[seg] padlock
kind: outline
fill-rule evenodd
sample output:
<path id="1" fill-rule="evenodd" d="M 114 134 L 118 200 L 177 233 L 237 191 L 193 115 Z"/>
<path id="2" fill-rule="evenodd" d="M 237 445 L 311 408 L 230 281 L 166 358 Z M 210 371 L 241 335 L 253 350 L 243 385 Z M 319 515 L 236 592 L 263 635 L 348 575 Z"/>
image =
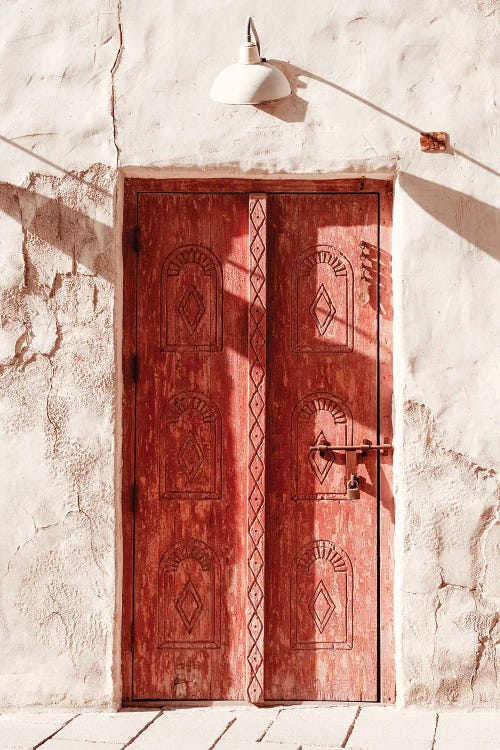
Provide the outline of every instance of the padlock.
<path id="1" fill-rule="evenodd" d="M 346 494 L 347 500 L 356 500 L 360 499 L 359 482 L 357 478 L 354 474 L 351 474 L 351 478 L 347 481 L 346 486 Z"/>

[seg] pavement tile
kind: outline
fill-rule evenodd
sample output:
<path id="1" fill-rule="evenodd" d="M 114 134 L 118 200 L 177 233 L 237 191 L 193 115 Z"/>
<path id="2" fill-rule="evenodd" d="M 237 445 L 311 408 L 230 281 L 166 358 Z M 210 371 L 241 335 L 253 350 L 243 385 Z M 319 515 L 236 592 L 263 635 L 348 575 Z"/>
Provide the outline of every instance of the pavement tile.
<path id="1" fill-rule="evenodd" d="M 209 750 L 223 733 L 229 724 L 237 718 L 237 709 L 230 710 L 226 708 L 206 707 L 208 708 L 198 708 L 167 710 L 129 746 L 131 750 Z"/>
<path id="2" fill-rule="evenodd" d="M 244 740 L 252 743 L 260 740 L 264 735 L 279 713 L 279 708 L 264 708 L 250 707 L 235 712 L 236 720 L 224 735 L 224 741 L 240 741 Z"/>
<path id="3" fill-rule="evenodd" d="M 61 723 L 57 721 L 53 723 L 45 722 L 33 722 L 26 716 L 25 721 L 13 720 L 2 715 L 0 718 L 0 746 L 12 748 L 19 748 L 28 749 L 48 738 L 61 727 Z"/>
<path id="4" fill-rule="evenodd" d="M 77 711 L 69 711 L 65 712 L 57 711 L 32 711 L 25 710 L 13 712 L 2 712 L 0 715 L 0 720 L 18 721 L 23 723 L 28 722 L 31 724 L 51 724 L 49 725 L 59 724 L 61 727 L 77 715 Z"/>
<path id="5" fill-rule="evenodd" d="M 454 750 L 482 750 L 488 748 L 492 750 L 500 750 L 500 712 L 478 712 L 464 713 L 446 712 L 439 715 L 435 746 L 435 750 L 446 750 L 453 746 Z"/>
<path id="6" fill-rule="evenodd" d="M 282 743 L 287 742 L 292 743 L 329 746 L 342 745 L 356 714 L 357 706 L 332 706 L 330 707 L 293 707 L 282 709 L 277 718 L 264 737 L 265 741 L 271 743 Z"/>
<path id="7" fill-rule="evenodd" d="M 88 742 L 80 740 L 58 740 L 57 736 L 42 745 L 43 750 L 120 750 L 123 746 L 123 742 L 116 743 L 100 742 L 96 742 L 92 741 Z"/>
<path id="8" fill-rule="evenodd" d="M 302 750 L 300 744 L 265 742 L 238 740 L 229 740 L 225 741 L 223 737 L 215 746 L 214 750 Z M 330 750 L 324 746 L 320 750 Z"/>
<path id="9" fill-rule="evenodd" d="M 159 715 L 160 711 L 123 711 L 115 713 L 102 713 L 80 714 L 57 734 L 57 740 L 72 740 L 86 742 L 113 743 L 124 744 L 134 737 L 152 720 Z"/>
<path id="10" fill-rule="evenodd" d="M 346 745 L 347 750 L 431 750 L 434 736 L 436 717 L 435 712 L 407 711 L 401 711 L 391 707 L 374 706 L 362 709 L 355 723 L 353 731 Z"/>
<path id="11" fill-rule="evenodd" d="M 252 706 L 226 704 L 207 707 L 176 707 L 163 712 L 148 710 L 126 710 L 116 713 L 88 713 L 77 715 L 58 712 L 8 712 L 0 715 L 0 750 L 30 750 L 43 741 L 42 750 L 119 750 L 131 740 L 130 750 L 274 750 L 341 750 L 358 706 L 330 706 L 322 704 L 308 704 L 259 708 Z M 431 750 L 435 726 L 436 713 L 429 711 L 398 710 L 393 707 L 362 707 L 345 750 Z M 500 712 L 449 712 L 440 713 L 434 750 L 500 750 Z"/>

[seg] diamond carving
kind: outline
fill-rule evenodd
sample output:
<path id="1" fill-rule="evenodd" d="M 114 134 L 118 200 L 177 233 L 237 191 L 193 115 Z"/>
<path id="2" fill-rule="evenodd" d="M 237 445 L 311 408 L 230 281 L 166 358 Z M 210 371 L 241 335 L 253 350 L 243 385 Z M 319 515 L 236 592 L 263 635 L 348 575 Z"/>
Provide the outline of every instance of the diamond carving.
<path id="1" fill-rule="evenodd" d="M 199 540 L 190 538 L 180 540 L 167 547 L 160 560 L 158 574 L 158 637 L 157 644 L 159 648 L 178 651 L 180 649 L 219 649 L 221 645 L 220 633 L 221 621 L 220 561 L 213 549 Z"/>
<path id="2" fill-rule="evenodd" d="M 322 634 L 335 609 L 335 605 L 322 579 L 321 579 L 308 605 L 309 611 L 318 629 Z"/>
<path id="3" fill-rule="evenodd" d="M 191 484 L 196 477 L 204 461 L 204 454 L 193 432 L 189 432 L 187 437 L 180 449 L 177 456 L 179 463 L 186 477 Z"/>
<path id="4" fill-rule="evenodd" d="M 333 451 L 325 451 L 325 456 L 322 457 L 319 450 L 310 451 L 309 458 L 309 462 L 314 473 L 320 483 L 323 484 L 334 462 L 334 455 Z M 315 444 L 318 445 L 324 444 L 327 446 L 328 442 L 322 430 L 316 439 Z"/>
<path id="5" fill-rule="evenodd" d="M 175 604 L 177 610 L 187 631 L 191 633 L 199 618 L 203 609 L 203 604 L 191 580 L 189 578 L 182 590 L 180 595 Z"/>
<path id="6" fill-rule="evenodd" d="M 191 283 L 187 288 L 178 306 L 178 310 L 191 335 L 195 333 L 206 311 L 203 303 L 203 299 L 197 289 Z"/>
<path id="7" fill-rule="evenodd" d="M 309 308 L 311 316 L 316 327 L 321 336 L 325 334 L 336 313 L 336 309 L 323 283 L 321 284 Z"/>

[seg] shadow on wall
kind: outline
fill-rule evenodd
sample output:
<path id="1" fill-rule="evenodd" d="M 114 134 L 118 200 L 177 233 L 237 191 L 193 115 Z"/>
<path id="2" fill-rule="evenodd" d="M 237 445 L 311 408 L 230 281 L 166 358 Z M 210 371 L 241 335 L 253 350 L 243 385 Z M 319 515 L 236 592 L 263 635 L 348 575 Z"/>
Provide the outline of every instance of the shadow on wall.
<path id="1" fill-rule="evenodd" d="M 473 245 L 495 258 L 500 260 L 500 209 L 469 195 L 404 172 L 400 176 L 400 185 L 403 191 L 428 214 Z M 268 60 L 286 75 L 292 88 L 291 96 L 277 101 L 258 105 L 258 109 L 285 122 L 301 122 L 305 120 L 308 102 L 299 96 L 300 91 L 307 88 L 307 83 L 302 78 L 316 81 L 336 90 L 418 134 L 425 132 L 421 128 L 400 118 L 375 104 L 332 82 L 311 72 L 281 60 Z M 499 172 L 457 149 L 449 146 L 446 153 L 460 157 L 496 176 L 500 176 Z"/>
<path id="2" fill-rule="evenodd" d="M 111 227 L 68 205 L 59 197 L 51 198 L 29 189 L 0 182 L 0 210 L 18 221 L 30 234 L 34 241 L 47 244 L 72 256 L 74 265 L 78 262 L 90 269 L 94 269 L 103 279 L 113 281 L 114 272 L 109 266 L 109 255 L 95 256 L 95 247 L 108 247 L 113 241 L 113 231 Z M 500 261 L 500 209 L 474 198 L 469 195 L 407 173 L 400 173 L 400 185 L 403 191 L 428 214 L 470 243 Z M 367 280 L 370 280 L 371 268 L 369 263 L 365 269 Z M 37 280 L 32 278 L 31 287 Z M 31 272 L 35 274 L 35 269 L 31 266 Z"/>
<path id="3" fill-rule="evenodd" d="M 306 78 L 323 84 L 356 101 L 418 134 L 425 132 L 425 130 L 387 111 L 376 104 L 325 78 L 285 61 L 276 59 L 269 59 L 268 62 L 281 70 L 288 79 L 292 90 L 291 96 L 281 100 L 257 105 L 257 108 L 285 122 L 304 122 L 308 104 L 306 100 L 302 99 L 297 92 L 307 88 L 307 83 L 300 78 Z M 447 153 L 459 156 L 496 176 L 500 176 L 500 172 L 453 147 L 448 146 Z"/>
<path id="4" fill-rule="evenodd" d="M 401 173 L 399 179 L 402 190 L 428 214 L 473 245 L 500 261 L 500 209 L 494 206 L 478 200 L 466 194 L 408 173 Z"/>
<path id="5" fill-rule="evenodd" d="M 469 195 L 407 173 L 400 173 L 400 185 L 404 192 L 428 214 L 473 245 L 495 258 L 500 259 L 500 209 Z M 33 235 L 59 249 L 66 251 L 71 247 L 75 259 L 77 252 L 77 246 L 89 231 L 94 231 L 106 245 L 112 241 L 113 231 L 111 227 L 94 220 L 63 202 L 60 198 L 48 198 L 31 190 L 0 182 L 0 209 L 19 221 Z M 376 104 L 329 80 L 283 60 L 272 59 L 268 61 L 281 70 L 289 80 L 292 90 L 291 96 L 278 101 L 257 105 L 258 109 L 285 122 L 301 122 L 305 120 L 308 102 L 299 95 L 301 89 L 307 89 L 307 82 L 301 79 L 309 79 L 328 86 L 416 133 L 420 134 L 424 130 L 383 109 Z M 9 139 L 0 134 L 0 141 L 23 152 L 62 173 L 63 179 L 74 180 L 89 191 L 89 198 L 98 205 L 112 194 L 96 184 L 95 180 L 88 180 L 85 173 L 78 175 Z M 500 176 L 499 172 L 459 150 L 448 145 L 447 154 L 458 156 L 495 176 Z M 79 262 L 92 266 L 92 258 L 85 258 L 85 252 L 78 249 Z M 105 268 L 99 268 L 101 275 L 110 280 L 110 275 Z M 232 164 L 219 165 L 220 169 L 237 166 Z M 58 230 L 54 232 L 54 220 Z"/>
<path id="6" fill-rule="evenodd" d="M 21 145 L 14 140 L 6 137 L 0 134 L 0 141 L 23 152 L 29 156 L 53 168 L 64 176 L 67 176 L 92 189 L 93 192 L 100 194 L 105 197 L 112 198 L 112 193 L 96 184 L 96 182 L 88 180 L 74 172 L 63 168 L 62 166 L 31 150 Z"/>
<path id="7" fill-rule="evenodd" d="M 109 249 L 113 242 L 113 228 L 81 211 L 68 205 L 68 196 L 66 191 L 54 197 L 49 197 L 29 188 L 25 188 L 5 183 L 0 183 L 0 211 L 18 221 L 26 234 L 23 246 L 25 269 L 25 282 L 31 291 L 35 291 L 39 286 L 38 263 L 31 258 L 33 251 L 37 258 L 47 245 L 63 252 L 72 259 L 72 273 L 77 273 L 77 265 L 82 265 L 105 280 L 114 281 L 114 259 L 110 256 Z M 98 206 L 109 199 L 109 194 L 97 185 L 80 178 L 75 174 L 67 174 L 64 178 L 48 179 L 48 187 L 59 189 L 64 182 L 69 183 L 66 187 L 84 191 L 82 196 L 88 204 Z"/>

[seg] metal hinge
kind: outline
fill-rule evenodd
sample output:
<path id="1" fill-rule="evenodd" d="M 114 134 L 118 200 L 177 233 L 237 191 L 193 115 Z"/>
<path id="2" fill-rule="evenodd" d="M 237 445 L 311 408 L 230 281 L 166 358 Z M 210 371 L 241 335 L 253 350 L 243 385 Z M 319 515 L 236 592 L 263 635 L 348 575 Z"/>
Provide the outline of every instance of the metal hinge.
<path id="1" fill-rule="evenodd" d="M 139 253 L 140 249 L 140 227 L 138 223 L 134 228 L 134 249 L 136 253 Z"/>
<path id="2" fill-rule="evenodd" d="M 131 509 L 133 514 L 135 514 L 136 510 L 137 498 L 137 486 L 135 482 L 132 486 L 131 491 Z"/>
<path id="3" fill-rule="evenodd" d="M 138 362 L 138 355 L 134 355 L 132 361 L 132 373 L 133 381 L 136 385 L 138 382 L 139 367 Z"/>

